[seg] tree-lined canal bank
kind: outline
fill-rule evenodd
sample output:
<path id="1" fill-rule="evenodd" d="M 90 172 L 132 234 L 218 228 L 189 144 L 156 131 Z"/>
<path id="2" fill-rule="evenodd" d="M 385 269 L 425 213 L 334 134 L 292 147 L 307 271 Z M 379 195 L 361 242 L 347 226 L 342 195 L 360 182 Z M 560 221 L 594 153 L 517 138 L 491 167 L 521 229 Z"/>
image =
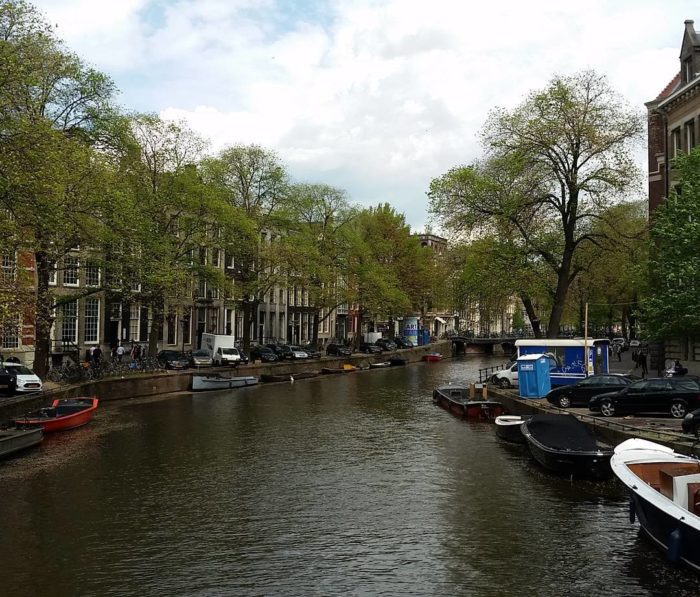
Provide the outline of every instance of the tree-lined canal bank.
<path id="1" fill-rule="evenodd" d="M 470 358 L 307 380 L 299 383 L 264 385 L 222 393 L 178 394 L 102 405 L 92 425 L 68 434 L 48 437 L 40 449 L 0 465 L 2 504 L 0 556 L 5 566 L 4 590 L 13 595 L 35 595 L 50 590 L 53 595 L 194 594 L 277 594 L 562 595 L 694 595 L 698 578 L 683 570 L 671 568 L 628 520 L 628 497 L 618 483 L 574 483 L 545 474 L 532 463 L 526 453 L 498 442 L 491 426 L 460 421 L 432 404 L 431 391 L 438 384 L 470 380 L 487 359 Z"/>

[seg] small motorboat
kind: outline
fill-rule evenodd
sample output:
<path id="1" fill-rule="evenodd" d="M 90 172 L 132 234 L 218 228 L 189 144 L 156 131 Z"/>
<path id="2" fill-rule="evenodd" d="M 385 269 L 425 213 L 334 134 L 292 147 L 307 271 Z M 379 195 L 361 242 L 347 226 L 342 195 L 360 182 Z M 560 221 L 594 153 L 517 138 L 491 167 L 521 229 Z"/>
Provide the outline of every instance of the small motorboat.
<path id="1" fill-rule="evenodd" d="M 292 383 L 297 380 L 306 379 L 316 377 L 319 375 L 319 371 L 311 371 L 307 372 L 299 372 L 283 374 L 261 374 L 260 380 L 265 383 L 282 382 L 290 382 Z"/>
<path id="2" fill-rule="evenodd" d="M 251 376 L 229 377 L 218 374 L 210 375 L 193 375 L 192 380 L 192 391 L 204 391 L 235 388 L 256 385 L 258 382 L 258 378 Z"/>
<path id="3" fill-rule="evenodd" d="M 521 426 L 525 419 L 529 419 L 531 415 L 522 416 L 520 415 L 502 415 L 495 418 L 495 425 L 496 435 L 503 440 L 515 443 L 525 444 L 526 440 L 521 430 Z"/>
<path id="4" fill-rule="evenodd" d="M 393 357 L 389 359 L 390 366 L 403 366 L 407 364 L 407 359 L 399 357 Z"/>
<path id="5" fill-rule="evenodd" d="M 613 452 L 611 447 L 599 442 L 585 424 L 571 414 L 537 414 L 522 423 L 521 429 L 531 452 L 534 457 L 543 467 L 552 472 L 568 476 L 598 480 L 606 479 L 612 476 L 610 461 Z"/>
<path id="6" fill-rule="evenodd" d="M 422 356 L 422 360 L 426 362 L 438 362 L 442 360 L 444 356 L 440 353 L 428 353 Z"/>
<path id="7" fill-rule="evenodd" d="M 37 445 L 43 440 L 43 429 L 38 426 L 34 427 L 0 429 L 0 458 L 4 458 Z"/>
<path id="8" fill-rule="evenodd" d="M 329 375 L 345 373 L 345 370 L 341 368 L 335 368 L 325 367 L 321 369 L 320 373 L 323 375 Z"/>
<path id="9" fill-rule="evenodd" d="M 50 407 L 45 407 L 33 412 L 25 414 L 22 418 L 13 421 L 17 427 L 24 428 L 30 426 L 38 426 L 42 428 L 44 433 L 69 430 L 82 426 L 90 422 L 98 405 L 99 401 L 96 397 L 80 397 L 69 399 L 55 399 Z"/>
<path id="10" fill-rule="evenodd" d="M 500 402 L 488 400 L 471 398 L 469 388 L 449 385 L 440 387 L 434 389 L 433 394 L 433 402 L 451 412 L 458 417 L 478 420 L 493 421 L 504 412 L 503 406 Z"/>
<path id="11" fill-rule="evenodd" d="M 369 364 L 369 368 L 372 369 L 387 368 L 391 366 L 391 363 L 388 361 L 384 361 L 386 362 L 372 363 Z"/>
<path id="12" fill-rule="evenodd" d="M 636 438 L 624 441 L 615 448 L 610 464 L 614 474 L 630 491 L 630 523 L 638 519 L 642 529 L 672 562 L 681 562 L 700 573 L 700 460 L 676 453 L 671 448 Z"/>

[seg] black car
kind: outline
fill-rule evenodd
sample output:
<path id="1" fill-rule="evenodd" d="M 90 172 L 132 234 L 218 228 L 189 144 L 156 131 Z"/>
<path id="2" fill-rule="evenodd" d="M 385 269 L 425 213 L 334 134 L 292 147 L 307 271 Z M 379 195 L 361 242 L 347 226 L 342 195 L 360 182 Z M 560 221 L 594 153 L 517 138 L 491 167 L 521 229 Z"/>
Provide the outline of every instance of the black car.
<path id="1" fill-rule="evenodd" d="M 187 369 L 189 366 L 189 359 L 183 352 L 172 350 L 162 350 L 157 353 L 156 357 L 159 363 L 167 369 Z"/>
<path id="2" fill-rule="evenodd" d="M 370 354 L 378 354 L 382 352 L 382 348 L 378 345 L 364 342 L 359 345 L 359 351 L 363 353 Z"/>
<path id="3" fill-rule="evenodd" d="M 568 408 L 574 406 L 588 406 L 591 398 L 599 394 L 619 390 L 636 380 L 637 378 L 627 375 L 605 374 L 600 374 L 587 377 L 573 384 L 558 387 L 551 390 L 546 396 L 547 401 L 556 406 L 563 408 Z"/>
<path id="4" fill-rule="evenodd" d="M 329 356 L 350 356 L 352 353 L 352 349 L 349 347 L 341 344 L 333 343 L 329 343 L 326 348 L 326 354 Z"/>
<path id="5" fill-rule="evenodd" d="M 616 392 L 600 394 L 591 399 L 589 403 L 589 410 L 599 412 L 608 417 L 620 414 L 649 413 L 669 413 L 675 418 L 684 418 L 688 411 L 700 407 L 700 382 L 690 377 L 678 377 L 674 378 L 651 378 L 634 382 Z"/>
<path id="6" fill-rule="evenodd" d="M 320 351 L 314 346 L 310 344 L 300 346 L 302 350 L 307 353 L 309 359 L 320 359 L 322 355 Z"/>
<path id="7" fill-rule="evenodd" d="M 278 360 L 283 360 L 284 358 L 284 346 L 279 344 L 270 343 L 265 345 L 267 347 L 277 356 Z"/>
<path id="8" fill-rule="evenodd" d="M 273 350 L 267 346 L 255 346 L 250 349 L 250 359 L 254 361 L 259 360 L 262 362 L 274 362 L 280 360 Z"/>
<path id="9" fill-rule="evenodd" d="M 392 341 L 385 338 L 381 338 L 376 340 L 375 344 L 380 347 L 382 351 L 394 351 L 397 349 L 397 345 Z"/>
<path id="10" fill-rule="evenodd" d="M 414 346 L 413 342 L 405 338 L 399 337 L 395 337 L 394 341 L 398 349 L 406 349 L 413 348 Z"/>
<path id="11" fill-rule="evenodd" d="M 239 348 L 240 359 L 240 363 L 243 364 L 248 364 L 250 360 L 247 354 L 244 352 Z"/>
<path id="12" fill-rule="evenodd" d="M 685 433 L 693 434 L 697 437 L 700 432 L 700 409 L 696 409 L 685 416 L 682 422 L 682 428 Z"/>
<path id="13" fill-rule="evenodd" d="M 12 396 L 16 393 L 17 387 L 17 377 L 16 372 L 10 367 L 0 367 L 0 391 L 5 394 Z"/>

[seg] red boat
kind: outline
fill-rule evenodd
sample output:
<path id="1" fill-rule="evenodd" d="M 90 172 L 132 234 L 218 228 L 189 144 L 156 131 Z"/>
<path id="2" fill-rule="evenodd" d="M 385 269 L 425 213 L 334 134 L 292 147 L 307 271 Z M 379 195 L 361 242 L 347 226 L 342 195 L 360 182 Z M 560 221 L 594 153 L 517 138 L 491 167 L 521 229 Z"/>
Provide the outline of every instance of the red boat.
<path id="1" fill-rule="evenodd" d="M 470 399 L 469 394 L 469 388 L 456 386 L 444 386 L 434 389 L 433 394 L 433 402 L 451 412 L 457 417 L 486 421 L 494 421 L 496 417 L 501 416 L 504 412 L 503 406 L 500 402 L 489 400 Z"/>
<path id="2" fill-rule="evenodd" d="M 44 433 L 69 430 L 86 424 L 90 422 L 98 405 L 99 401 L 96 397 L 81 397 L 70 399 L 57 399 L 53 401 L 52 405 L 27 414 L 23 418 L 15 420 L 15 425 L 23 427 L 30 426 L 39 426 L 43 428 Z"/>
<path id="3" fill-rule="evenodd" d="M 442 360 L 443 356 L 442 354 L 438 353 L 429 353 L 422 356 L 422 360 L 426 362 L 437 362 Z"/>

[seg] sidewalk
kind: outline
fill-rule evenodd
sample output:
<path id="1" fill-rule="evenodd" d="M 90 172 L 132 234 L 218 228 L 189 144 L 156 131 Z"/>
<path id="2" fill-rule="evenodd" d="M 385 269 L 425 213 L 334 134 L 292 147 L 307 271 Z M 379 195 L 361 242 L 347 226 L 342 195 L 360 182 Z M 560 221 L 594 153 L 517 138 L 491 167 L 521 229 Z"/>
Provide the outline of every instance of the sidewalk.
<path id="1" fill-rule="evenodd" d="M 630 350 L 621 353 L 621 363 L 617 359 L 617 355 L 613 354 L 609 356 L 609 368 L 610 372 L 619 373 L 624 373 L 634 375 L 641 377 L 641 370 L 638 366 L 635 370 L 635 364 L 632 359 L 632 354 Z M 682 361 L 683 366 L 688 368 L 688 374 L 700 376 L 700 362 L 696 361 Z M 649 358 L 647 354 L 648 373 L 647 377 L 652 377 L 663 376 L 663 371 L 659 372 L 652 370 L 649 366 Z"/>

